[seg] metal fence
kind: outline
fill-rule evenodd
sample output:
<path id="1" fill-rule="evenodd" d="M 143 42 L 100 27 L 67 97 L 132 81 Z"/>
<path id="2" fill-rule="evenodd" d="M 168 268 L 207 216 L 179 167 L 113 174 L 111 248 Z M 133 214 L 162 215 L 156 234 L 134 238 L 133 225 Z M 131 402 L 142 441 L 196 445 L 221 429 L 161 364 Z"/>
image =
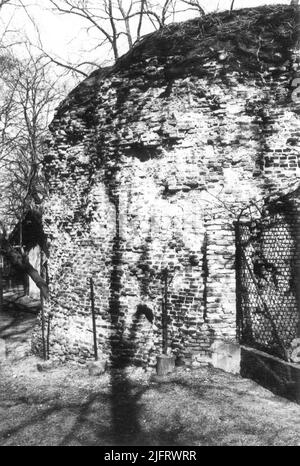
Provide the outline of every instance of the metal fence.
<path id="1" fill-rule="evenodd" d="M 297 304 L 296 287 L 296 227 L 293 215 L 278 213 L 273 216 L 262 220 L 236 224 L 237 256 L 237 323 L 240 343 L 256 348 L 288 360 L 288 350 L 293 339 L 297 337 L 297 332 L 299 324 L 299 313 Z"/>

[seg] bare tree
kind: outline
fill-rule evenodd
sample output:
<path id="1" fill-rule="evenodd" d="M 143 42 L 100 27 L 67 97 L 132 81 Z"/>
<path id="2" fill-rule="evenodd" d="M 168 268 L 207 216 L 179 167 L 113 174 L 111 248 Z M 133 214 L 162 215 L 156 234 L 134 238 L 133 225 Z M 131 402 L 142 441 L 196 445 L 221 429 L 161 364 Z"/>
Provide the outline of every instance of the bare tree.
<path id="1" fill-rule="evenodd" d="M 100 48 L 107 44 L 110 46 L 115 60 L 123 53 L 132 48 L 137 41 L 145 34 L 161 28 L 168 23 L 177 19 L 183 13 L 187 11 L 191 11 L 198 15 L 203 15 L 204 11 L 199 0 L 165 0 L 163 1 L 155 0 L 49 0 L 53 10 L 62 14 L 68 14 L 76 16 L 83 19 L 86 24 L 88 31 L 96 34 L 97 40 L 96 48 Z"/>
<path id="2" fill-rule="evenodd" d="M 118 40 L 122 34 L 127 34 L 127 39 L 131 42 L 131 36 L 129 32 L 120 31 L 116 24 L 120 19 L 117 13 L 121 13 L 123 21 L 125 16 L 126 23 L 132 7 L 132 1 L 130 1 L 130 8 L 126 10 L 124 9 L 122 0 L 118 1 L 117 9 L 114 0 L 103 0 L 99 2 L 80 0 L 50 0 L 50 2 L 57 11 L 64 14 L 71 14 L 79 17 L 85 20 L 89 29 L 96 30 L 100 38 L 99 47 L 107 42 L 110 44 L 115 59 L 119 58 Z"/>
<path id="3" fill-rule="evenodd" d="M 46 194 L 46 186 L 41 165 L 42 157 L 47 149 L 46 142 L 48 131 L 48 125 L 52 117 L 53 109 L 60 97 L 56 87 L 51 81 L 48 66 L 43 57 L 30 57 L 25 61 L 14 60 L 0 75 L 1 82 L 0 103 L 0 189 L 1 197 L 0 220 L 1 224 L 0 245 L 0 253 L 4 256 L 15 266 L 22 270 L 30 276 L 41 290 L 43 296 L 47 298 L 48 294 L 45 283 L 36 270 L 29 263 L 26 251 L 23 247 L 22 222 L 28 212 L 33 211 L 40 217 L 42 201 Z M 7 229 L 11 229 L 15 224 L 19 224 L 19 247 L 15 248 L 10 244 Z M 44 250 L 46 253 L 46 244 L 40 244 Z"/>
<path id="4" fill-rule="evenodd" d="M 46 141 L 49 123 L 52 118 L 54 108 L 61 98 L 47 58 L 43 55 L 37 56 L 33 54 L 31 45 L 22 32 L 13 28 L 13 14 L 3 19 L 1 13 L 0 50 L 0 194 L 1 198 L 0 209 L 0 255 L 4 256 L 12 265 L 30 276 L 39 288 L 44 299 L 48 297 L 48 290 L 47 285 L 43 279 L 30 263 L 28 257 L 28 252 L 24 246 L 22 231 L 23 221 L 28 212 L 33 212 L 36 219 L 41 219 L 42 209 L 42 201 L 46 193 L 46 186 L 41 165 L 41 161 L 46 150 Z M 31 21 L 27 6 L 27 2 L 23 0 L 0 0 L 0 13 L 3 8 L 10 5 L 15 8 L 23 8 Z M 19 232 L 19 245 L 12 244 L 10 232 L 16 225 Z M 45 235 L 40 234 L 40 245 L 47 255 L 47 247 L 45 243 Z M 16 58 L 15 51 L 15 45 L 22 46 L 22 58 Z"/>
<path id="5" fill-rule="evenodd" d="M 5 101 L 6 105 L 2 107 L 2 115 L 0 112 L 1 132 L 0 151 L 1 157 L 0 161 L 2 173 L 5 173 L 4 185 L 5 199 L 4 206 L 6 217 L 20 220 L 28 210 L 41 203 L 44 193 L 44 185 L 40 168 L 41 159 L 45 150 L 45 141 L 52 112 L 58 98 L 58 93 L 56 88 L 49 78 L 46 65 L 41 57 L 31 58 L 25 62 L 17 62 L 12 70 L 5 75 Z"/>
<path id="6" fill-rule="evenodd" d="M 1 19 L 0 28 L 0 54 L 5 54 L 10 53 L 11 47 L 20 43 L 20 38 L 18 29 L 13 29 L 12 20 L 13 14 L 8 21 L 2 21 L 2 13 L 3 7 L 10 6 L 14 7 L 18 6 L 16 5 L 13 0 L 0 0 L 0 21 Z"/>

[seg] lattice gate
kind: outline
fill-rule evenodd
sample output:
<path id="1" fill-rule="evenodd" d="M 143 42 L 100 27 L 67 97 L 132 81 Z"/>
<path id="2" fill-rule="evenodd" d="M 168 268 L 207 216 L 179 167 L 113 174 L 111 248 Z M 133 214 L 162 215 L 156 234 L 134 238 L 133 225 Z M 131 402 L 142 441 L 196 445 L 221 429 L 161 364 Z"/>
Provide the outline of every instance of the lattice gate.
<path id="1" fill-rule="evenodd" d="M 286 359 L 291 342 L 297 335 L 299 327 L 299 315 L 296 291 L 296 229 L 294 217 L 288 214 L 278 213 L 271 217 L 245 223 L 236 224 L 237 260 L 237 325 L 240 343 Z"/>

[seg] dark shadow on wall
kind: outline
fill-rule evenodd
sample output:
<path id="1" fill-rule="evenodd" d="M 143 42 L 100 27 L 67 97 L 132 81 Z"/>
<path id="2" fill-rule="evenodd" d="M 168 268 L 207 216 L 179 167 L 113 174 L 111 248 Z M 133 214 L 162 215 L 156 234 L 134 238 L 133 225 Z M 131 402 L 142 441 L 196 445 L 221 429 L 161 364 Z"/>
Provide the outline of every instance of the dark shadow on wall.
<path id="1" fill-rule="evenodd" d="M 119 171 L 117 167 L 107 180 L 109 197 L 115 208 L 115 236 L 113 241 L 112 252 L 110 283 L 109 311 L 112 333 L 110 338 L 111 364 L 111 414 L 113 435 L 115 440 L 115 445 L 126 445 L 133 444 L 132 439 L 136 442 L 141 433 L 139 399 L 142 393 L 135 390 L 133 384 L 129 380 L 126 372 L 131 361 L 131 357 L 134 351 L 135 347 L 134 339 L 138 328 L 140 319 L 142 314 L 138 311 L 130 331 L 129 339 L 124 339 L 124 325 L 120 300 L 122 289 L 123 261 L 123 242 L 120 233 L 120 210 L 119 187 L 116 178 Z M 142 444 L 147 445 L 147 439 L 143 437 Z"/>

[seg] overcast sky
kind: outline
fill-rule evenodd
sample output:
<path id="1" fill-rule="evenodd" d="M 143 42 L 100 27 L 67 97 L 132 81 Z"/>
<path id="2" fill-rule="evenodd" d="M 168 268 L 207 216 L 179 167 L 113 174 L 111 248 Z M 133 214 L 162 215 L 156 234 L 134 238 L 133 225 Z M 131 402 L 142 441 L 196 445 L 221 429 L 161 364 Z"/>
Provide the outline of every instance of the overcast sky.
<path id="1" fill-rule="evenodd" d="M 34 20 L 38 26 L 43 45 L 46 51 L 64 60 L 75 61 L 81 59 L 89 58 L 87 52 L 88 48 L 93 48 L 91 37 L 87 34 L 84 21 L 71 15 L 60 15 L 51 11 L 48 0 L 20 0 L 31 5 L 28 10 L 31 16 L 26 15 L 25 11 L 21 9 L 17 9 L 12 6 L 8 6 L 3 9 L 1 15 L 2 23 L 6 23 L 10 20 L 11 26 L 26 33 L 31 41 L 35 42 L 37 34 L 33 27 L 30 17 Z M 235 0 L 235 9 L 247 7 L 260 6 L 267 4 L 290 4 L 290 0 Z M 202 0 L 201 3 L 206 12 L 228 9 L 232 0 Z M 96 57 L 98 63 L 105 63 L 105 51 L 103 57 Z M 186 16 L 179 19 L 190 19 Z M 90 52 L 94 55 L 101 52 Z"/>

